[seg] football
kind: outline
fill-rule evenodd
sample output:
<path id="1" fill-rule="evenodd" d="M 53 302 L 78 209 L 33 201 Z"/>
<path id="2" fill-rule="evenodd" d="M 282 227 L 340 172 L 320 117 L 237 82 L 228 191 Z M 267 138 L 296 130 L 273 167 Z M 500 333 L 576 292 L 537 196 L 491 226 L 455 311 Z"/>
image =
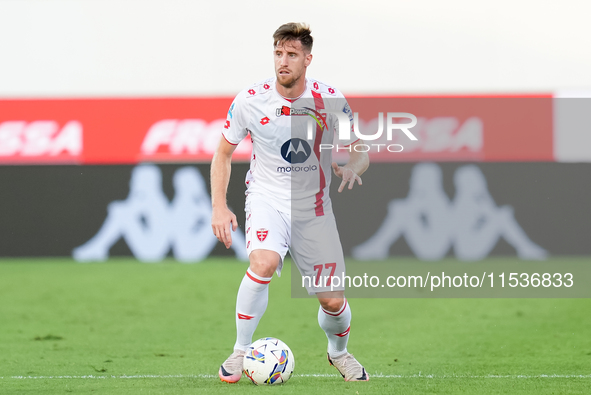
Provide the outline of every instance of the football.
<path id="1" fill-rule="evenodd" d="M 291 376 L 294 370 L 295 362 L 293 354 L 288 346 L 279 339 L 269 337 L 260 339 L 251 344 L 244 357 L 243 369 L 246 376 L 256 385 L 272 385 L 285 383 Z"/>

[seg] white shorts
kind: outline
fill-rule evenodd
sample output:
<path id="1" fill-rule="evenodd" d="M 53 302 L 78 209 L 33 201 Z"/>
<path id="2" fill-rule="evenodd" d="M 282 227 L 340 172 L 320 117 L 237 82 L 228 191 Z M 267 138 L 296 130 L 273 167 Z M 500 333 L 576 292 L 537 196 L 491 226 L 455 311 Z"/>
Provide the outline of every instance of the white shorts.
<path id="1" fill-rule="evenodd" d="M 292 218 L 290 214 L 281 212 L 259 197 L 248 196 L 245 208 L 246 214 L 246 246 L 248 254 L 257 249 L 264 249 L 277 252 L 282 257 L 276 272 L 280 275 L 285 255 L 289 249 L 293 260 L 303 278 L 303 283 L 309 294 L 332 291 L 343 291 L 345 287 L 332 281 L 334 277 L 344 278 L 345 272 L 345 263 L 335 219 L 332 213 L 317 217 L 307 218 Z"/>
<path id="2" fill-rule="evenodd" d="M 275 209 L 268 203 L 260 198 L 255 198 L 248 195 L 245 206 L 246 217 L 245 228 L 245 235 L 247 254 L 249 255 L 254 250 L 261 249 L 275 251 L 280 255 L 280 261 L 276 271 L 278 276 L 280 276 L 284 258 L 289 248 L 291 237 L 291 226 L 290 215 L 279 211 Z"/>

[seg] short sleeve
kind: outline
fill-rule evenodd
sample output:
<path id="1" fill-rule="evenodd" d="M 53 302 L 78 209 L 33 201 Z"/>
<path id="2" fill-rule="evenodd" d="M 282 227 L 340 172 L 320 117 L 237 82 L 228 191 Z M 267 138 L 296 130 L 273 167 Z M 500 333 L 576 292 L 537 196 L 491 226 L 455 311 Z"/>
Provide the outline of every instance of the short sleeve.
<path id="1" fill-rule="evenodd" d="M 247 128 L 248 124 L 248 117 L 247 102 L 244 93 L 242 92 L 236 96 L 228 111 L 226 121 L 223 128 L 222 133 L 224 137 L 230 144 L 237 145 L 247 136 L 248 132 Z"/>
<path id="2" fill-rule="evenodd" d="M 342 139 L 339 132 L 339 124 L 338 119 L 335 123 L 335 131 L 338 144 L 342 146 L 348 146 L 356 142 L 359 138 L 354 134 L 353 127 L 353 122 L 354 118 L 353 113 L 345 97 L 339 92 L 338 93 L 337 101 L 335 100 L 336 107 L 336 111 L 344 113 L 347 117 L 349 121 L 349 127 L 348 125 L 350 131 L 348 139 Z"/>

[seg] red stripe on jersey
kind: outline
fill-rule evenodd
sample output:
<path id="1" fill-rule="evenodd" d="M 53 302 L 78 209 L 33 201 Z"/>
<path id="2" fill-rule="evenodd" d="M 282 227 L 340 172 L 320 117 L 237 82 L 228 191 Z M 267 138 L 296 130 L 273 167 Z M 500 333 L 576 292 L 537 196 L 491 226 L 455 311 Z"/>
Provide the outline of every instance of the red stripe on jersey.
<path id="1" fill-rule="evenodd" d="M 336 334 L 335 335 L 339 337 L 343 337 L 349 334 L 350 330 L 350 325 L 344 332 Z"/>
<path id="2" fill-rule="evenodd" d="M 253 276 L 247 271 L 246 273 L 249 278 L 253 281 L 260 284 L 268 284 L 270 283 L 270 279 L 269 281 L 265 281 L 258 279 L 257 278 Z"/>
<path id="3" fill-rule="evenodd" d="M 320 177 L 319 184 L 319 192 L 316 194 L 315 211 L 316 216 L 323 216 L 324 214 L 323 205 L 324 189 L 326 186 L 326 180 L 325 175 L 322 168 L 320 158 L 320 145 L 322 140 L 323 132 L 322 128 L 318 125 L 316 125 L 316 135 L 314 143 L 314 152 L 318 160 L 319 164 Z M 314 98 L 315 108 L 318 111 L 325 108 L 322 96 L 318 93 L 312 90 L 311 92 Z"/>
<path id="4" fill-rule="evenodd" d="M 337 313 L 335 313 L 327 311 L 324 308 L 323 310 L 327 315 L 336 316 L 338 316 L 344 312 L 346 308 L 347 304 L 347 300 L 345 298 L 345 302 L 341 310 Z"/>
<path id="5" fill-rule="evenodd" d="M 254 318 L 254 316 L 244 315 L 246 314 L 237 313 L 238 318 L 240 319 L 247 320 L 252 320 L 250 319 Z"/>
<path id="6" fill-rule="evenodd" d="M 233 143 L 228 140 L 222 132 L 222 134 L 223 138 L 230 144 L 235 146 L 239 145 L 234 143 Z"/>

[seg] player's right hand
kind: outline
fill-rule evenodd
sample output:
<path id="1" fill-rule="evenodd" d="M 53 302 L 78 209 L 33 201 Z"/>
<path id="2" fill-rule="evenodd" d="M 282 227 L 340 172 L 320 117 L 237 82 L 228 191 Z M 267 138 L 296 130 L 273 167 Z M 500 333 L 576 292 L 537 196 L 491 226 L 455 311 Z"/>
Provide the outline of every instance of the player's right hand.
<path id="1" fill-rule="evenodd" d="M 237 221 L 235 214 L 230 211 L 226 206 L 222 208 L 213 208 L 212 219 L 212 229 L 214 234 L 220 242 L 224 243 L 225 246 L 228 250 L 232 244 L 232 238 L 230 229 L 230 225 L 232 226 L 232 230 L 236 231 L 238 226 Z"/>

